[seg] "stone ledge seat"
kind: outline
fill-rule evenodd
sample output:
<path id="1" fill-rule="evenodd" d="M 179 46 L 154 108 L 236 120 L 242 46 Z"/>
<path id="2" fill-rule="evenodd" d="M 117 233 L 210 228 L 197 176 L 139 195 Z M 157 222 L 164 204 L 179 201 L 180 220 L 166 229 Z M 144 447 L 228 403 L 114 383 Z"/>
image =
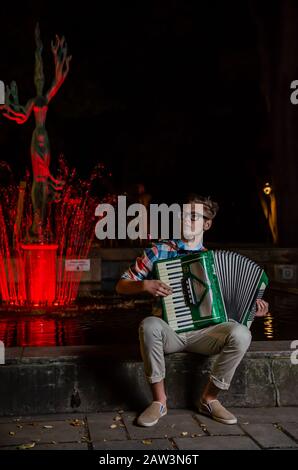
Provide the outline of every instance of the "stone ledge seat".
<path id="1" fill-rule="evenodd" d="M 120 409 L 142 409 L 150 400 L 150 390 L 144 375 L 143 366 L 137 344 L 111 345 L 98 346 L 36 347 L 6 348 L 6 364 L 0 366 L 0 416 L 9 416 L 54 413 L 110 411 Z M 230 389 L 220 395 L 225 406 L 248 407 L 298 406 L 298 365 L 291 364 L 291 341 L 254 341 L 237 370 Z M 166 356 L 167 379 L 166 384 L 170 408 L 192 408 L 195 399 L 204 385 L 214 357 L 209 358 L 192 353 L 177 353 Z"/>

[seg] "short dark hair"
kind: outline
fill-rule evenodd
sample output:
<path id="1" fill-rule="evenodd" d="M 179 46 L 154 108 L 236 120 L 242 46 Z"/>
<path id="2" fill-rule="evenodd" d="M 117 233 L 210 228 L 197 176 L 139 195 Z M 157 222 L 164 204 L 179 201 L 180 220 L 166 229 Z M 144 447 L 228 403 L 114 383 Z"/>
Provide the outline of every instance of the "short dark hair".
<path id="1" fill-rule="evenodd" d="M 204 211 L 204 215 L 209 219 L 213 219 L 216 215 L 219 209 L 219 207 L 218 203 L 212 200 L 210 196 L 203 196 L 193 192 L 190 192 L 185 195 L 182 200 L 182 204 L 187 204 L 192 203 L 203 204 Z"/>

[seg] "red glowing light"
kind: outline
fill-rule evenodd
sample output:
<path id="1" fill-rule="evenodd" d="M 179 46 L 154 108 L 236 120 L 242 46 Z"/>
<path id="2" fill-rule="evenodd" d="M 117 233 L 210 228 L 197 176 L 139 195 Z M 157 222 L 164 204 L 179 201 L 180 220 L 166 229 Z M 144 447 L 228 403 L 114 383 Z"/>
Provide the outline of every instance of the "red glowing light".
<path id="1" fill-rule="evenodd" d="M 38 306 L 42 304 L 46 304 L 50 305 L 54 302 L 56 295 L 56 265 L 58 245 L 54 245 L 22 244 L 21 247 L 24 252 L 24 266 L 26 287 L 28 301 L 34 305 Z"/>
<path id="2" fill-rule="evenodd" d="M 36 318 L 34 319 L 30 319 L 22 320 L 20 319 L 16 325 L 16 332 L 17 344 L 24 347 L 29 346 L 56 346 L 56 336 L 57 330 L 56 325 L 56 321 L 52 319 Z"/>
<path id="3" fill-rule="evenodd" d="M 60 159 L 61 177 L 66 183 L 61 197 L 61 201 L 51 206 L 48 216 L 49 227 L 53 226 L 53 244 L 46 243 L 45 238 L 44 243 L 32 241 L 28 235 L 29 228 L 32 224 L 32 209 L 31 194 L 32 186 L 29 180 L 16 184 L 0 187 L 0 300 L 10 306 L 35 307 L 47 307 L 71 305 L 76 299 L 80 282 L 83 272 L 66 271 L 65 260 L 71 259 L 80 260 L 88 258 L 89 251 L 94 237 L 95 215 L 95 209 L 99 202 L 105 202 L 112 203 L 116 202 L 116 196 L 108 193 L 101 201 L 90 195 L 92 187 L 101 176 L 102 166 L 99 165 L 88 180 L 74 180 L 75 170 L 70 170 L 61 155 Z M 53 261 L 57 252 L 57 261 Z M 49 233 L 48 226 L 45 233 Z"/>

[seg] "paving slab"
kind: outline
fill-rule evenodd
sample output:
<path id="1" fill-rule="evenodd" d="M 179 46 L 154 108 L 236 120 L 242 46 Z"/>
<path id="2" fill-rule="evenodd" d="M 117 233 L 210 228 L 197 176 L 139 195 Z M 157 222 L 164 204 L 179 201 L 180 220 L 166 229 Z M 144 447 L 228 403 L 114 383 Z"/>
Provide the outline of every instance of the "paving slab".
<path id="1" fill-rule="evenodd" d="M 243 425 L 244 431 L 256 441 L 257 441 L 260 446 L 264 448 L 285 448 L 298 447 L 298 443 L 297 443 L 289 437 L 280 429 L 272 424 L 266 423 L 264 424 L 253 424 Z"/>
<path id="2" fill-rule="evenodd" d="M 174 441 L 177 446 L 179 450 L 261 450 L 258 446 L 253 440 L 246 436 L 205 436 L 192 439 L 188 438 L 174 438 Z"/>
<path id="3" fill-rule="evenodd" d="M 32 422 L 51 421 L 55 420 L 56 421 L 68 421 L 66 422 L 72 421 L 76 419 L 83 420 L 85 419 L 85 414 L 81 413 L 56 413 L 54 414 L 37 415 L 25 416 L 19 416 L 13 417 L 9 416 L 5 417 L 0 417 L 0 424 L 5 423 L 19 423 L 20 421 L 25 422 Z"/>
<path id="4" fill-rule="evenodd" d="M 28 422 L 30 421 L 21 421 L 13 423 L 3 423 L 0 427 L 0 446 L 15 445 L 19 445 L 34 442 L 41 444 L 42 443 L 46 443 L 57 442 L 61 443 L 66 442 L 80 442 L 82 437 L 86 435 L 86 429 L 85 425 L 75 426 L 71 425 L 71 421 L 44 421 L 40 422 L 36 421 Z"/>
<path id="5" fill-rule="evenodd" d="M 203 415 L 199 414 L 194 414 L 195 418 L 200 424 L 203 430 L 207 429 L 206 430 L 208 434 L 213 435 L 244 435 L 244 432 L 239 425 L 235 424 L 236 425 L 227 425 L 216 421 Z"/>
<path id="6" fill-rule="evenodd" d="M 156 450 L 177 450 L 252 449 L 281 449 L 298 450 L 298 411 L 297 407 L 269 408 L 235 408 L 229 408 L 238 418 L 238 425 L 225 425 L 189 409 L 179 409 L 169 410 L 167 415 L 161 419 L 156 426 L 145 428 L 137 425 L 136 420 L 138 413 L 134 411 L 121 411 L 90 413 L 86 416 L 82 413 L 39 415 L 22 417 L 1 417 L 0 422 L 0 450 L 16 450 L 18 446 L 25 444 L 36 443 L 32 450 L 73 450 L 85 450 L 93 448 L 95 450 L 141 450 L 145 451 Z"/>
<path id="7" fill-rule="evenodd" d="M 32 448 L 26 450 L 88 450 L 88 445 L 85 443 L 57 443 L 55 444 L 37 444 Z M 0 447 L 0 456 L 2 450 L 18 450 L 16 446 L 8 446 L 4 447 Z"/>
<path id="8" fill-rule="evenodd" d="M 168 415 L 188 415 L 193 416 L 195 412 L 191 409 L 181 409 L 169 408 L 168 406 Z"/>
<path id="9" fill-rule="evenodd" d="M 290 422 L 298 422 L 298 407 L 277 407 L 247 408 L 229 407 L 229 411 L 231 411 L 238 419 L 239 423 L 243 422 L 256 423 L 277 423 L 281 421 Z"/>
<path id="10" fill-rule="evenodd" d="M 33 450 L 88 450 L 88 444 L 86 443 L 57 443 L 55 444 L 39 444 L 34 447 Z"/>
<path id="11" fill-rule="evenodd" d="M 154 426 L 149 428 L 138 426 L 136 423 L 137 413 L 131 413 L 127 412 L 123 413 L 123 419 L 127 429 L 130 438 L 133 439 L 160 438 L 170 438 L 175 436 L 177 437 L 186 432 L 190 435 L 193 434 L 204 434 L 204 433 L 197 420 L 195 420 L 191 413 L 172 413 L 170 409 L 168 414 L 160 419 L 158 423 Z"/>
<path id="12" fill-rule="evenodd" d="M 298 441 L 298 423 L 292 423 L 284 422 L 280 422 L 279 424 L 283 430 L 284 431 L 290 435 L 294 440 Z"/>
<path id="13" fill-rule="evenodd" d="M 104 412 L 102 413 L 89 414 L 87 418 L 88 426 L 89 427 L 90 439 L 92 442 L 108 440 L 109 441 L 121 440 L 125 441 L 128 438 L 126 430 L 122 420 L 117 421 L 115 418 L 119 417 L 121 419 L 122 415 L 115 412 Z"/>
<path id="14" fill-rule="evenodd" d="M 174 450 L 173 444 L 167 439 L 146 439 L 142 440 L 138 440 L 116 441 L 98 442 L 93 445 L 94 450 L 140 450 L 144 451 L 161 450 Z"/>

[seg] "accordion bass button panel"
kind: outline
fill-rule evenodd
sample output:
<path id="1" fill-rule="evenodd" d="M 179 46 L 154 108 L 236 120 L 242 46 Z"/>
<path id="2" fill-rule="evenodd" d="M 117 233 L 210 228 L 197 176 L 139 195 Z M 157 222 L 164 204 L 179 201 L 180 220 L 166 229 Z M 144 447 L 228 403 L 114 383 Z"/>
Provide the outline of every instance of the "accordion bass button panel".
<path id="1" fill-rule="evenodd" d="M 168 324 L 175 330 L 177 331 L 194 326 L 190 307 L 185 302 L 183 287 L 183 272 L 181 259 L 176 259 L 175 261 L 171 260 L 170 262 L 163 262 L 158 265 L 159 276 L 160 280 L 164 282 L 171 287 L 173 293 L 162 299 L 166 308 Z"/>

